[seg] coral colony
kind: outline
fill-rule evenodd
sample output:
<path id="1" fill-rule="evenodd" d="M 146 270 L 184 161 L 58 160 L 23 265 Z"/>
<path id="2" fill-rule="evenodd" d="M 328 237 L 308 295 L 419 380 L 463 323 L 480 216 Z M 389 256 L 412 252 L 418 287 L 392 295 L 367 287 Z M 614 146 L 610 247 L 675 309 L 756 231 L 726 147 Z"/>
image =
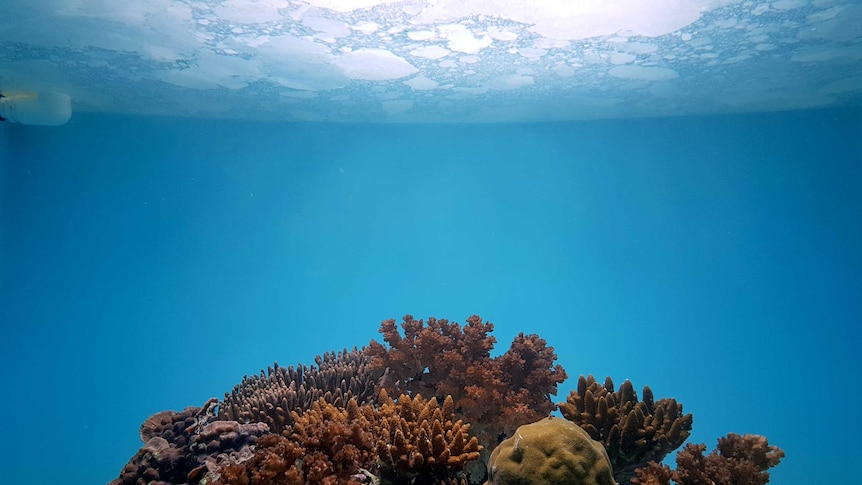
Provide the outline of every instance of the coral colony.
<path id="1" fill-rule="evenodd" d="M 688 438 L 694 420 L 675 399 L 654 399 L 652 389 L 644 387 L 641 401 L 628 380 L 616 389 L 610 377 L 601 385 L 591 376 L 581 376 L 565 402 L 554 404 L 550 398 L 567 376 L 551 346 L 537 335 L 518 335 L 504 354 L 491 358 L 493 324 L 473 315 L 465 325 L 431 317 L 425 322 L 406 315 L 399 330 L 394 319 L 382 322 L 380 329 L 385 344 L 372 340 L 367 347 L 317 356 L 315 365 L 284 368 L 276 364 L 255 376 L 247 377 L 221 400 L 213 398 L 201 407 L 188 407 L 183 412 L 162 411 L 142 423 L 139 434 L 144 444 L 110 485 L 208 484 L 213 485 L 364 484 L 467 485 L 607 485 L 630 483 L 648 485 L 693 485 L 710 484 L 759 485 L 769 482 L 769 468 L 777 465 L 785 453 L 762 436 L 729 434 L 719 439 L 717 448 L 706 456 L 704 444 L 687 444 L 676 456 L 676 469 L 659 463 Z M 548 416 L 558 408 L 563 417 Z"/>

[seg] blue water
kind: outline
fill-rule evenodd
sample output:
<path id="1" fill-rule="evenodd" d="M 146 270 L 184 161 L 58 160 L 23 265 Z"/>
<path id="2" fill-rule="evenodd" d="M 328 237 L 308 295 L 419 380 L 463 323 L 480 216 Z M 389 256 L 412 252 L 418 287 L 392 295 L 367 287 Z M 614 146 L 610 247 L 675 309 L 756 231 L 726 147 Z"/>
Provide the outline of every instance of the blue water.
<path id="1" fill-rule="evenodd" d="M 311 363 L 315 354 L 378 340 L 378 322 L 409 313 L 461 321 L 475 313 L 495 323 L 499 354 L 519 331 L 540 333 L 555 348 L 570 377 L 556 398 L 562 401 L 581 373 L 650 386 L 658 397 L 675 397 L 695 416 L 691 441 L 709 445 L 728 432 L 764 434 L 787 454 L 770 481 L 778 484 L 861 483 L 852 464 L 862 455 L 859 420 L 862 329 L 862 112 L 815 111 L 756 115 L 548 124 L 435 126 L 286 124 L 82 115 L 59 129 L 0 124 L 0 186 L 2 281 L 0 360 L 4 389 L 0 405 L 0 484 L 99 484 L 114 478 L 140 445 L 137 428 L 150 413 L 204 403 L 269 364 Z"/>

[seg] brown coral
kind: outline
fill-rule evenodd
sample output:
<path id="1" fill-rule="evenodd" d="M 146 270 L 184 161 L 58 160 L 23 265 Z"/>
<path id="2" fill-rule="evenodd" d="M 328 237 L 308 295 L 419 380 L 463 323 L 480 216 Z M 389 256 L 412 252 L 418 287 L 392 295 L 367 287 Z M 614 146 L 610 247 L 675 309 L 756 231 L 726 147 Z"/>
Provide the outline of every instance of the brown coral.
<path id="1" fill-rule="evenodd" d="M 732 433 L 719 439 L 717 448 L 705 457 L 706 444 L 689 444 L 676 455 L 677 469 L 672 471 L 669 467 L 652 462 L 636 471 L 637 476 L 631 482 L 644 485 L 669 485 L 671 479 L 679 485 L 763 485 L 769 482 L 768 469 L 777 465 L 784 456 L 784 451 L 775 446 L 769 446 L 767 438 L 757 435 L 739 435 Z"/>
<path id="2" fill-rule="evenodd" d="M 553 364 L 557 356 L 544 340 L 535 335 L 518 335 L 506 353 L 499 357 L 491 358 L 489 354 L 497 340 L 489 334 L 493 331 L 493 323 L 485 322 L 477 315 L 471 316 L 463 327 L 456 322 L 428 317 L 427 324 L 406 314 L 401 325 L 404 335 L 400 334 L 394 319 L 382 322 L 380 332 L 388 346 L 372 340 L 367 349 L 368 355 L 373 358 L 372 365 L 386 372 L 379 386 L 393 395 L 402 394 L 443 397 L 451 394 L 460 416 L 473 425 L 473 430 L 485 446 L 496 446 L 498 438 L 512 432 L 517 426 L 542 418 L 556 407 L 549 397 L 556 394 L 558 384 L 568 377 L 561 366 Z"/>
<path id="3" fill-rule="evenodd" d="M 195 459 L 195 455 L 190 447 L 194 431 L 210 419 L 216 400 L 209 400 L 203 407 L 187 407 L 183 412 L 163 411 L 150 416 L 140 427 L 140 438 L 145 443 L 123 468 L 118 478 L 111 481 L 109 485 L 130 485 L 140 483 L 160 482 L 167 483 L 189 483 L 188 475 L 200 465 Z"/>
<path id="4" fill-rule="evenodd" d="M 660 464 L 652 460 L 646 465 L 635 470 L 636 476 L 631 479 L 631 483 L 638 485 L 669 485 L 674 473 L 667 465 Z"/>
<path id="5" fill-rule="evenodd" d="M 537 422 L 519 427 L 512 436 L 501 443 L 492 453 L 488 465 L 488 480 L 485 485 L 615 485 L 608 456 L 602 444 L 590 438 L 584 430 L 571 422 L 560 418 L 548 417 Z"/>
<path id="6" fill-rule="evenodd" d="M 304 485 L 299 461 L 305 454 L 305 450 L 295 442 L 284 437 L 270 434 L 259 439 L 254 454 L 248 459 L 240 463 L 235 462 L 222 466 L 217 472 L 213 485 Z"/>
<path id="7" fill-rule="evenodd" d="M 375 418 L 372 406 L 359 407 L 355 398 L 349 400 L 347 406 L 334 405 L 321 398 L 302 414 L 294 412 L 294 421 L 291 437 L 305 449 L 308 457 L 303 459 L 303 474 L 310 483 L 322 483 L 328 479 L 340 482 L 346 482 L 362 468 L 373 468 L 376 462 L 376 456 L 374 452 L 375 442 L 372 430 L 372 422 Z"/>
<path id="8" fill-rule="evenodd" d="M 351 351 L 331 352 L 315 358 L 316 366 L 297 365 L 284 368 L 276 363 L 258 375 L 244 378 L 231 392 L 226 394 L 219 407 L 220 419 L 242 422 L 265 422 L 274 433 L 281 433 L 293 423 L 291 412 L 309 409 L 313 403 L 322 398 L 328 402 L 346 402 L 354 396 L 360 403 L 373 401 L 375 385 L 383 373 L 370 367 L 368 358 L 363 349 L 355 349 Z"/>
<path id="9" fill-rule="evenodd" d="M 404 394 L 395 402 L 382 390 L 378 409 L 368 404 L 359 406 L 354 398 L 343 407 L 320 399 L 302 413 L 294 412 L 290 437 L 262 438 L 252 459 L 238 460 L 222 467 L 218 472 L 219 482 L 226 485 L 269 485 L 295 482 L 267 481 L 268 477 L 281 477 L 285 473 L 306 484 L 347 484 L 372 480 L 369 470 L 392 482 L 409 480 L 413 484 L 462 483 L 460 472 L 467 463 L 478 458 L 481 448 L 475 437 L 469 436 L 469 426 L 454 418 L 454 406 L 450 396 L 440 407 L 435 399 L 427 400 L 417 395 L 414 399 Z"/>
<path id="10" fill-rule="evenodd" d="M 556 355 L 546 341 L 534 334 L 526 335 L 521 333 L 515 339 L 507 352 L 497 358 L 480 360 L 468 368 L 466 381 L 461 384 L 465 387 L 456 403 L 460 413 L 476 427 L 476 432 L 484 446 L 493 447 L 504 437 L 511 434 L 518 426 L 538 420 L 549 415 L 556 407 L 550 399 L 550 395 L 556 394 L 557 384 L 568 376 L 560 365 L 554 365 Z"/>
<path id="11" fill-rule="evenodd" d="M 468 369 L 473 365 L 489 358 L 490 352 L 497 339 L 489 335 L 493 330 L 493 323 L 485 323 L 477 316 L 470 317 L 463 328 L 456 322 L 430 317 L 426 326 L 422 320 L 416 320 L 410 315 L 405 315 L 401 326 L 405 334 L 402 338 L 394 319 L 382 321 L 380 331 L 389 347 L 372 340 L 367 348 L 375 368 L 386 369 L 385 386 L 392 395 L 404 393 L 430 396 L 461 395 Z"/>
<path id="12" fill-rule="evenodd" d="M 177 484 L 191 484 L 204 483 L 212 478 L 212 473 L 226 463 L 240 461 L 251 455 L 252 448 L 259 437 L 269 432 L 268 425 L 261 423 L 242 424 L 232 421 L 218 421 L 214 413 L 218 400 L 213 397 L 202 407 L 188 407 L 183 412 L 165 411 L 154 414 L 143 423 L 140 429 L 140 437 L 145 443 L 122 470 L 119 477 L 109 485 L 138 485 L 144 483 Z"/>
<path id="13" fill-rule="evenodd" d="M 607 449 L 618 482 L 627 483 L 634 475 L 634 470 L 651 461 L 659 462 L 669 453 L 680 446 L 689 436 L 693 419 L 690 413 L 684 415 L 682 405 L 673 399 L 665 398 L 655 402 L 650 388 L 646 385 L 643 390 L 643 400 L 639 401 L 631 383 L 628 379 L 615 392 L 613 381 L 608 377 L 602 387 L 591 375 L 586 378 L 581 374 L 578 383 L 578 389 L 571 391 L 566 401 L 558 404 L 563 416 L 586 430 L 592 438 L 603 443 Z"/>
<path id="14" fill-rule="evenodd" d="M 375 426 L 375 434 L 377 438 L 377 454 L 380 460 L 381 476 L 392 480 L 409 478 L 414 484 L 433 483 L 444 481 L 451 482 L 468 463 L 478 458 L 482 447 L 475 436 L 471 437 L 469 431 L 470 425 L 455 418 L 454 402 L 451 396 L 446 396 L 442 408 L 434 397 L 427 401 L 419 395 L 413 397 L 403 394 L 395 401 L 389 398 L 385 390 L 380 393 Z"/>

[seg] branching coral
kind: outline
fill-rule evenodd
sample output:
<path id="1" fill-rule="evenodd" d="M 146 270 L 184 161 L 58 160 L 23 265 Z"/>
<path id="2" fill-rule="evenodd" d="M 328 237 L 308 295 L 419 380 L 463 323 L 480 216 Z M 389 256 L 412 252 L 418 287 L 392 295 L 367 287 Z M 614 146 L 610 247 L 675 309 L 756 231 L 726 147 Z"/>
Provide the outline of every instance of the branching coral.
<path id="1" fill-rule="evenodd" d="M 377 438 L 377 452 L 380 462 L 380 475 L 393 481 L 408 479 L 415 484 L 428 484 L 443 481 L 450 482 L 455 479 L 466 464 L 478 458 L 482 448 L 477 439 L 469 434 L 470 425 L 455 418 L 453 398 L 447 395 L 441 408 L 435 397 L 427 401 L 419 395 L 413 397 L 403 394 L 395 401 L 389 398 L 385 390 L 380 393 L 375 426 L 375 434 Z"/>
<path id="2" fill-rule="evenodd" d="M 293 412 L 294 421 L 291 437 L 305 449 L 309 459 L 303 458 L 303 473 L 310 483 L 323 483 L 329 476 L 340 482 L 346 482 L 362 468 L 373 468 L 376 463 L 375 446 L 372 423 L 375 419 L 375 414 L 372 406 L 368 405 L 360 407 L 354 398 L 349 400 L 346 406 L 336 406 L 321 399 L 314 403 L 311 408 L 301 414 Z"/>
<path id="3" fill-rule="evenodd" d="M 361 482 L 377 475 L 393 483 L 409 480 L 414 485 L 460 482 L 460 473 L 466 463 L 477 458 L 481 449 L 476 438 L 469 435 L 469 426 L 454 418 L 453 402 L 449 397 L 441 408 L 435 399 L 425 400 L 417 395 L 414 399 L 404 394 L 395 402 L 382 390 L 380 407 L 367 404 L 360 407 L 353 398 L 344 406 L 336 406 L 321 399 L 303 413 L 294 412 L 290 436 L 277 439 L 261 439 L 253 459 L 236 461 L 219 469 L 219 483 L 234 485 L 246 483 L 265 485 L 293 482 L 266 481 L 266 477 L 280 476 L 285 473 L 308 484 L 344 484 Z"/>
<path id="4" fill-rule="evenodd" d="M 359 483 L 353 476 L 361 467 L 374 465 L 374 442 L 368 429 L 369 423 L 360 412 L 355 398 L 350 400 L 347 408 L 326 402 L 325 398 L 321 398 L 302 414 L 292 412 L 293 425 L 285 430 L 285 436 L 272 434 L 260 438 L 251 453 L 232 456 L 228 461 L 219 461 L 219 467 L 207 476 L 209 483 L 220 485 L 261 485 L 338 484 Z M 210 424 L 207 428 L 215 426 L 231 435 L 230 431 L 237 423 L 230 421 L 218 421 Z M 242 426 L 267 426 L 261 422 Z"/>
<path id="5" fill-rule="evenodd" d="M 564 417 L 577 424 L 587 431 L 592 438 L 603 443 L 608 451 L 617 481 L 626 484 L 634 475 L 634 470 L 645 465 L 651 460 L 660 461 L 669 453 L 680 446 L 689 437 L 693 419 L 690 413 L 684 415 L 682 405 L 673 399 L 665 398 L 655 402 L 650 388 L 646 385 L 643 390 L 643 400 L 639 401 L 630 381 L 626 380 L 615 393 L 612 379 L 608 377 L 602 387 L 591 374 L 587 379 L 581 374 L 578 383 L 578 389 L 571 391 L 566 402 L 559 403 L 560 410 Z"/>
<path id="6" fill-rule="evenodd" d="M 777 465 L 785 454 L 779 447 L 769 445 L 765 437 L 757 435 L 739 435 L 731 433 L 719 439 L 717 448 L 704 457 L 705 444 L 689 444 L 676 455 L 677 469 L 673 470 L 666 466 L 651 461 L 646 467 L 638 469 L 633 483 L 645 485 L 669 485 L 671 479 L 679 485 L 763 485 L 769 482 L 768 469 Z"/>
<path id="7" fill-rule="evenodd" d="M 355 348 L 351 351 L 334 352 L 315 357 L 316 366 L 281 367 L 277 363 L 255 376 L 245 378 L 226 395 L 219 407 L 220 419 L 242 422 L 265 422 L 274 433 L 281 433 L 292 424 L 292 412 L 309 409 L 313 403 L 322 398 L 328 402 L 346 402 L 354 396 L 360 403 L 373 401 L 375 386 L 383 372 L 370 368 L 364 351 Z"/>
<path id="8" fill-rule="evenodd" d="M 305 450 L 295 442 L 279 435 L 270 434 L 259 439 L 254 454 L 242 463 L 234 462 L 223 466 L 218 470 L 215 481 L 209 482 L 215 485 L 304 485 L 299 461 L 305 454 Z"/>
<path id="9" fill-rule="evenodd" d="M 642 485 L 669 485 L 674 474 L 670 467 L 658 463 L 651 460 L 648 464 L 635 470 L 635 477 L 631 478 L 631 483 Z"/>
<path id="10" fill-rule="evenodd" d="M 568 377 L 562 367 L 554 364 L 557 356 L 548 344 L 536 335 L 519 335 L 505 354 L 496 358 L 489 357 L 496 340 L 491 334 L 494 324 L 483 321 L 478 315 L 471 316 L 462 328 L 458 323 L 429 317 L 427 324 L 407 314 L 401 325 L 404 335 L 400 334 L 394 319 L 382 322 L 380 332 L 388 346 L 372 340 L 367 349 L 373 366 L 386 372 L 379 386 L 394 395 L 404 393 L 442 398 L 447 395 L 452 395 L 458 414 L 474 426 L 474 431 L 485 446 L 496 446 L 499 437 L 512 432 L 518 426 L 544 417 L 556 407 L 549 396 L 556 394 L 558 384 Z"/>
<path id="11" fill-rule="evenodd" d="M 406 315 L 401 325 L 405 334 L 402 338 L 394 319 L 383 321 L 379 331 L 390 348 L 372 339 L 367 349 L 373 366 L 386 372 L 384 385 L 392 395 L 404 393 L 437 396 L 453 395 L 457 397 L 463 393 L 463 384 L 467 379 L 468 369 L 489 359 L 490 351 L 497 340 L 489 335 L 493 330 L 493 324 L 484 322 L 477 316 L 470 317 L 463 328 L 456 322 L 430 317 L 426 326 L 421 319 L 416 321 L 411 315 Z"/>
<path id="12" fill-rule="evenodd" d="M 567 375 L 561 366 L 553 364 L 556 358 L 552 347 L 547 346 L 546 341 L 534 334 L 526 335 L 521 333 L 514 340 L 509 350 L 498 358 L 481 360 L 468 368 L 466 381 L 457 401 L 459 410 L 464 417 L 476 426 L 477 433 L 485 446 L 492 447 L 503 437 L 510 435 L 520 425 L 536 421 L 549 415 L 555 408 L 550 396 L 556 394 L 558 385 Z"/>

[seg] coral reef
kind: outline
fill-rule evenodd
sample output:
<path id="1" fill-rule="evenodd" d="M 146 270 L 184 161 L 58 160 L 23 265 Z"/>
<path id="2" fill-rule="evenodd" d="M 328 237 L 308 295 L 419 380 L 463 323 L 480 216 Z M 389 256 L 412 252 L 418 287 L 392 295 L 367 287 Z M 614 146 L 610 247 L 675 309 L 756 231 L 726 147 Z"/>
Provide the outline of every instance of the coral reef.
<path id="1" fill-rule="evenodd" d="M 771 446 L 765 437 L 751 434 L 741 435 L 731 433 L 726 436 L 718 439 L 718 447 L 705 457 L 706 444 L 687 444 L 676 456 L 677 469 L 672 471 L 667 465 L 660 465 L 653 461 L 646 466 L 637 470 L 633 483 L 645 485 L 669 485 L 672 479 L 677 485 L 763 485 L 769 482 L 768 469 L 777 465 L 785 455 L 783 450 L 775 446 Z"/>
<path id="2" fill-rule="evenodd" d="M 640 402 L 630 381 L 625 381 L 616 392 L 610 377 L 601 386 L 592 376 L 579 378 L 578 385 L 559 406 L 564 418 L 546 418 L 557 406 L 550 398 L 567 376 L 551 346 L 537 335 L 520 333 L 504 354 L 492 358 L 494 325 L 474 315 L 464 325 L 430 317 L 426 323 L 407 314 L 399 327 L 393 319 L 381 323 L 383 343 L 372 340 L 367 348 L 325 353 L 310 366 L 282 367 L 276 364 L 258 375 L 246 378 L 223 397 L 180 412 L 165 411 L 152 415 L 139 427 L 142 446 L 110 485 L 220 484 L 225 485 L 378 485 L 382 483 L 418 485 L 464 485 L 482 482 L 489 473 L 488 485 L 585 484 L 640 483 L 650 485 L 689 485 L 714 484 L 763 485 L 769 480 L 767 469 L 778 464 L 784 453 L 757 435 L 730 435 L 719 440 L 718 449 L 705 457 L 705 445 L 690 445 L 678 454 L 676 471 L 657 463 L 687 439 L 693 420 L 673 398 L 655 401 L 650 387 L 644 387 Z"/>
<path id="3" fill-rule="evenodd" d="M 556 407 L 549 396 L 556 394 L 558 385 L 568 377 L 562 367 L 554 364 L 557 357 L 552 347 L 536 335 L 519 334 L 505 354 L 495 358 L 489 356 L 497 340 L 491 335 L 493 323 L 485 322 L 477 315 L 469 317 L 463 328 L 456 322 L 428 317 L 427 324 L 406 314 L 401 325 L 404 335 L 400 334 L 394 319 L 383 321 L 379 330 L 388 346 L 373 340 L 366 349 L 374 367 L 385 372 L 378 387 L 387 390 L 392 395 L 404 394 L 442 397 L 452 395 L 460 417 L 471 424 L 484 447 L 494 448 L 499 440 L 519 426 L 545 417 Z"/>
<path id="4" fill-rule="evenodd" d="M 351 351 L 331 352 L 315 358 L 316 366 L 297 365 L 284 368 L 276 363 L 258 375 L 244 378 L 231 392 L 226 394 L 219 407 L 219 419 L 243 422 L 265 422 L 274 433 L 281 433 L 292 424 L 292 412 L 309 409 L 312 404 L 322 398 L 328 402 L 339 400 L 344 403 L 355 397 L 361 403 L 372 402 L 376 384 L 383 373 L 369 367 L 369 360 L 364 351 L 355 348 Z"/>
<path id="5" fill-rule="evenodd" d="M 492 452 L 488 465 L 488 480 L 485 485 L 615 485 L 609 458 L 602 444 L 594 440 L 582 429 L 570 421 L 553 417 L 548 417 L 537 422 L 519 427 L 512 436 L 504 441 Z"/>
<path id="6" fill-rule="evenodd" d="M 602 386 L 591 375 L 585 378 L 582 374 L 578 382 L 578 389 L 571 391 L 566 401 L 558 404 L 564 417 L 585 429 L 592 438 L 603 443 L 610 457 L 616 479 L 619 483 L 628 483 L 634 475 L 634 470 L 645 465 L 650 461 L 660 462 L 666 455 L 681 445 L 689 437 L 693 419 L 691 414 L 683 414 L 682 404 L 673 399 L 665 398 L 655 402 L 650 388 L 645 386 L 642 394 L 643 400 L 639 401 L 631 383 L 628 379 L 615 392 L 613 381 L 608 377 Z"/>
<path id="7" fill-rule="evenodd" d="M 320 399 L 303 413 L 294 412 L 291 437 L 262 438 L 253 457 L 225 464 L 218 473 L 216 483 L 228 485 L 251 484 L 265 485 L 287 483 L 328 484 L 358 483 L 379 478 L 392 483 L 409 481 L 413 485 L 452 483 L 461 483 L 463 465 L 478 458 L 481 448 L 476 438 L 469 435 L 469 426 L 455 419 L 451 396 L 440 407 L 434 398 L 426 400 L 419 396 L 412 398 L 404 394 L 395 402 L 382 390 L 379 407 L 367 404 L 360 407 L 354 397 L 344 406 L 338 406 Z"/>

